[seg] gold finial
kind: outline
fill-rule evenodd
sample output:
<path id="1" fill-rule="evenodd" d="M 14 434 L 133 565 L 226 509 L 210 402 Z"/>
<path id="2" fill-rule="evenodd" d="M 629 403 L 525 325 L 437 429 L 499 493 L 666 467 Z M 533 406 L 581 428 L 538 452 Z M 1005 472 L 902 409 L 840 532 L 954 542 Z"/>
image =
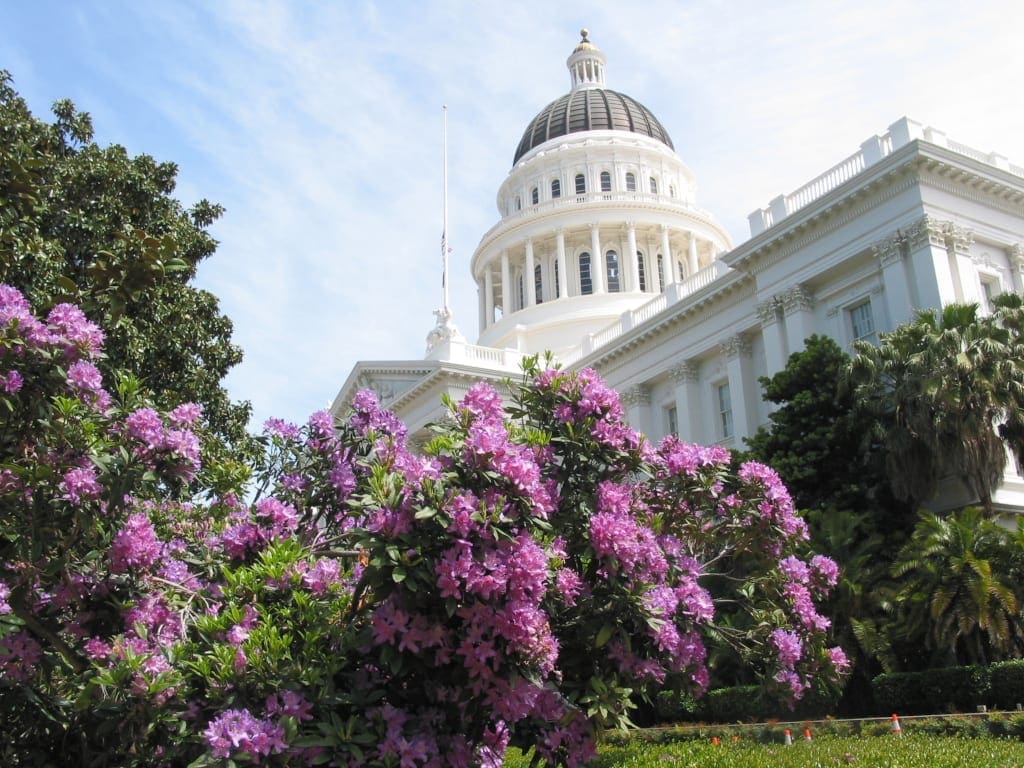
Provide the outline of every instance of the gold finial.
<path id="1" fill-rule="evenodd" d="M 580 32 L 582 38 L 581 42 L 588 42 L 588 29 L 586 28 L 582 28 Z"/>

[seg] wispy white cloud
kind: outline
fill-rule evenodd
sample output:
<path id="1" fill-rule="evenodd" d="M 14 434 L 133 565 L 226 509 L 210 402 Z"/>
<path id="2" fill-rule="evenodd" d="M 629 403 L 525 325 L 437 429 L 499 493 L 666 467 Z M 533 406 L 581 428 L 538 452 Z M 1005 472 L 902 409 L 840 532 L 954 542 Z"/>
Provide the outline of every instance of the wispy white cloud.
<path id="1" fill-rule="evenodd" d="M 1016 97 L 1024 54 L 1015 37 L 1024 13 L 1000 0 L 973 2 L 968 13 L 954 2 L 650 2 L 628 5 L 618 2 L 366 2 L 80 3 L 70 13 L 50 0 L 9 11 L 0 40 L 21 89 L 40 111 L 51 99 L 69 95 L 94 114 L 100 137 L 181 165 L 179 193 L 187 204 L 202 196 L 225 204 L 229 212 L 214 228 L 222 246 L 200 272 L 200 283 L 221 297 L 247 359 L 228 379 L 233 396 L 253 400 L 259 419 L 275 414 L 297 419 L 331 399 L 356 359 L 419 357 L 440 296 L 441 103 L 449 104 L 452 283 L 456 319 L 469 337 L 477 330 L 476 290 L 466 266 L 478 239 L 497 219 L 494 200 L 524 126 L 535 113 L 569 87 L 564 62 L 584 25 L 608 57 L 609 85 L 646 103 L 670 131 L 680 155 L 697 172 L 700 204 L 718 215 L 738 243 L 746 237 L 746 214 L 818 174 L 905 113 L 944 130 L 959 140 L 1024 161 L 1024 110 Z"/>

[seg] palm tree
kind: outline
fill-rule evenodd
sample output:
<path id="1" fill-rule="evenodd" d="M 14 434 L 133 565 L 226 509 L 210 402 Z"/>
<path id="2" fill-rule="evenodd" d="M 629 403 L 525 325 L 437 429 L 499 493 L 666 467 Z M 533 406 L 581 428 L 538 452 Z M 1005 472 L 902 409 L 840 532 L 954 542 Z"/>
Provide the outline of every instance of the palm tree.
<path id="1" fill-rule="evenodd" d="M 892 576 L 904 579 L 897 595 L 898 619 L 907 638 L 923 635 L 926 647 L 955 656 L 960 661 L 983 664 L 1013 654 L 1021 648 L 1024 639 L 1018 620 L 1018 600 L 1010 581 L 1008 532 L 984 515 L 983 511 L 974 506 L 946 516 L 923 513 L 909 541 L 892 566 Z"/>
<path id="2" fill-rule="evenodd" d="M 992 510 L 992 496 L 1001 479 L 1007 458 L 1003 437 L 1024 444 L 1024 374 L 1020 328 L 1024 328 L 1024 309 L 1019 305 L 979 318 L 977 304 L 950 304 L 941 311 L 920 311 L 915 320 L 883 336 L 878 347 L 859 341 L 849 372 L 858 405 L 874 415 L 876 427 L 873 437 L 884 445 L 886 469 L 894 494 L 916 507 L 932 499 L 941 479 L 952 475 L 962 480 L 989 514 Z"/>

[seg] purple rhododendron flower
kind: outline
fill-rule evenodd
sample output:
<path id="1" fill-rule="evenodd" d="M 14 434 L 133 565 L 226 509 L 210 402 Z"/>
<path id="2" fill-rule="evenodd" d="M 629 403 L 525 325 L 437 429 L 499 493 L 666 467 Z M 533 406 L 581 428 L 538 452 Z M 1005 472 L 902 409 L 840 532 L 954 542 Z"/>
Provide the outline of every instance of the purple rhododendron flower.
<path id="1" fill-rule="evenodd" d="M 284 739 L 284 729 L 268 720 L 257 719 L 246 709 L 237 710 L 231 709 L 222 713 L 210 722 L 203 735 L 206 743 L 210 746 L 212 757 L 229 758 L 236 751 L 254 758 L 283 752 L 288 746 Z"/>
<path id="2" fill-rule="evenodd" d="M 91 467 L 77 467 L 69 470 L 65 473 L 60 486 L 63 492 L 63 498 L 77 506 L 83 502 L 98 499 L 103 489 L 96 477 L 95 470 Z"/>
<path id="3" fill-rule="evenodd" d="M 130 516 L 121 530 L 114 536 L 109 554 L 111 573 L 125 573 L 132 569 L 147 569 L 157 561 L 163 550 L 163 544 L 158 538 L 147 516 L 143 513 L 137 513 Z"/>
<path id="4" fill-rule="evenodd" d="M 168 417 L 171 422 L 179 426 L 190 426 L 196 422 L 202 415 L 202 407 L 194 403 L 183 403 L 172 410 L 168 413 Z"/>
<path id="5" fill-rule="evenodd" d="M 8 394 L 15 394 L 22 388 L 24 381 L 22 374 L 16 370 L 12 370 L 0 376 L 0 387 Z"/>

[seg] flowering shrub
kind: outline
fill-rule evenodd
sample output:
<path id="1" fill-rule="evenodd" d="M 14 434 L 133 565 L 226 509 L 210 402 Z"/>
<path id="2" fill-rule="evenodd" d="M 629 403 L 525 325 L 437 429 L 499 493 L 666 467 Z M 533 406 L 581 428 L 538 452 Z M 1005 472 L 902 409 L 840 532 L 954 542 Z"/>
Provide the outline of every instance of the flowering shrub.
<path id="1" fill-rule="evenodd" d="M 847 663 L 839 649 L 825 647 L 827 623 L 813 605 L 836 581 L 835 565 L 824 558 L 798 558 L 807 530 L 773 471 L 755 463 L 731 471 L 729 452 L 666 440 L 652 447 L 625 424 L 618 398 L 591 370 L 574 373 L 530 367 L 510 409 L 486 384 L 473 386 L 419 456 L 408 449 L 404 425 L 362 392 L 341 424 L 322 412 L 300 427 L 272 419 L 266 426 L 264 460 L 246 494 L 201 489 L 197 408 L 187 403 L 162 415 L 141 401 L 130 382 L 109 393 L 90 364 L 102 351 L 102 333 L 65 305 L 40 322 L 15 290 L 0 287 L 0 362 L 5 420 L 0 491 L 0 730 L 10 736 L 0 749 L 9 764 L 174 765 L 498 766 L 508 745 L 535 747 L 538 759 L 574 767 L 589 759 L 603 730 L 628 724 L 629 708 L 647 690 L 674 684 L 698 694 L 708 685 L 705 638 L 713 628 L 760 668 L 769 687 L 794 701 L 817 677 L 836 681 Z"/>

